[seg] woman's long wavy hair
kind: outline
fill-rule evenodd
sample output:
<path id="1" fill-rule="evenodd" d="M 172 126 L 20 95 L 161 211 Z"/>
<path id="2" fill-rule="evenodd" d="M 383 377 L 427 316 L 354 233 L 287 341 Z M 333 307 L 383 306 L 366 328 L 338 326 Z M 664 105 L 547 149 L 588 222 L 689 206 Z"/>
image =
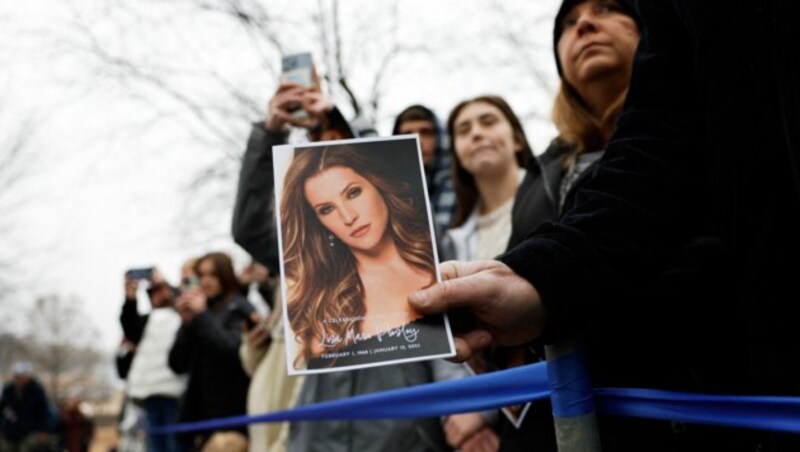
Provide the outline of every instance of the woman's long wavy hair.
<path id="1" fill-rule="evenodd" d="M 570 167 L 579 155 L 585 152 L 604 149 L 615 130 L 617 120 L 623 108 L 628 89 L 624 89 L 601 117 L 595 117 L 577 92 L 566 80 L 562 79 L 560 87 L 555 99 L 552 111 L 552 120 L 559 133 L 558 139 L 570 145 L 572 150 L 565 158 L 565 167 Z"/>
<path id="2" fill-rule="evenodd" d="M 564 79 L 557 48 L 563 29 L 560 22 L 565 14 L 579 2 L 564 2 L 556 20 L 556 36 L 554 36 L 554 48 L 556 63 L 559 67 L 561 78 L 560 88 L 556 96 L 551 114 L 552 120 L 559 133 L 558 140 L 571 146 L 572 150 L 565 158 L 564 164 L 565 168 L 571 167 L 579 155 L 585 152 L 603 150 L 616 129 L 616 122 L 623 109 L 628 90 L 627 86 L 599 117 L 593 114 L 577 90 Z M 637 29 L 641 34 L 641 22 L 631 2 L 616 0 L 617 5 L 622 8 L 620 12 L 631 17 L 637 25 Z"/>
<path id="3" fill-rule="evenodd" d="M 213 265 L 217 280 L 219 280 L 221 292 L 219 296 L 223 304 L 227 302 L 240 293 L 240 286 L 233 267 L 232 259 L 226 253 L 220 252 L 210 252 L 195 260 L 193 264 L 193 269 L 195 274 L 199 274 L 199 267 L 204 261 L 209 260 Z"/>
<path id="4" fill-rule="evenodd" d="M 389 177 L 386 165 L 380 161 L 380 151 L 364 151 L 348 145 L 336 145 L 323 148 L 298 148 L 286 174 L 281 199 L 281 227 L 284 250 L 284 271 L 288 283 L 288 317 L 296 338 L 303 346 L 299 357 L 307 361 L 314 356 L 311 346 L 315 339 L 337 335 L 344 339 L 348 331 L 359 333 L 361 320 L 365 314 L 364 288 L 358 274 L 355 256 L 338 238 L 333 247 L 328 237 L 330 233 L 321 223 L 305 198 L 304 189 L 306 180 L 332 167 L 350 168 L 374 185 L 386 203 L 389 215 L 389 232 L 404 261 L 431 274 L 431 284 L 436 280 L 430 233 L 424 212 L 425 206 L 424 199 L 412 193 L 409 183 Z"/>
<path id="5" fill-rule="evenodd" d="M 528 142 L 522 124 L 507 102 L 501 96 L 489 95 L 484 95 L 463 101 L 456 105 L 449 115 L 447 126 L 450 139 L 450 147 L 453 160 L 452 172 L 454 190 L 456 195 L 456 209 L 451 227 L 461 226 L 469 217 L 474 209 L 480 197 L 474 176 L 466 170 L 460 162 L 455 149 L 455 122 L 458 116 L 465 107 L 474 103 L 487 103 L 499 109 L 512 128 L 515 142 L 522 145 L 522 149 L 515 154 L 519 168 L 527 168 L 533 157 L 533 152 Z"/>

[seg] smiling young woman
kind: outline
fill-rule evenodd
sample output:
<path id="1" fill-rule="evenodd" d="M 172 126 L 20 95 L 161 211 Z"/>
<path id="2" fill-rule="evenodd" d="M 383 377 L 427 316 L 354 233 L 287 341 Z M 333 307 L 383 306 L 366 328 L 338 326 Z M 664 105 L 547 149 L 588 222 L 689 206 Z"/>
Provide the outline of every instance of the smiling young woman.
<path id="1" fill-rule="evenodd" d="M 456 194 L 456 211 L 451 229 L 446 232 L 442 247 L 442 254 L 445 259 L 472 260 L 493 258 L 504 250 L 511 232 L 511 208 L 517 188 L 524 174 L 524 170 L 533 156 L 520 121 L 505 100 L 497 96 L 481 96 L 460 102 L 450 114 L 447 124 L 452 143 L 454 189 Z"/>

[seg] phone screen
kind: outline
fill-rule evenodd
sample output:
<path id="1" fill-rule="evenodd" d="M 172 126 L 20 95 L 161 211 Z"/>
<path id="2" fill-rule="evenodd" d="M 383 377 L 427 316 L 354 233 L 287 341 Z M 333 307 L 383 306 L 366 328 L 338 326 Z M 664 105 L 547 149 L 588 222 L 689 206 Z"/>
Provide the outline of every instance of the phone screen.
<path id="1" fill-rule="evenodd" d="M 311 88 L 314 84 L 312 72 L 313 63 L 311 53 L 307 52 L 287 55 L 282 58 L 282 69 L 281 80 L 292 82 Z"/>
<path id="2" fill-rule="evenodd" d="M 146 268 L 136 268 L 128 270 L 126 273 L 127 276 L 136 281 L 142 280 L 146 280 L 150 278 L 153 269 L 151 266 Z"/>
<path id="3" fill-rule="evenodd" d="M 199 287 L 199 280 L 197 276 L 184 277 L 181 282 L 181 290 L 184 292 L 189 291 L 195 289 Z"/>

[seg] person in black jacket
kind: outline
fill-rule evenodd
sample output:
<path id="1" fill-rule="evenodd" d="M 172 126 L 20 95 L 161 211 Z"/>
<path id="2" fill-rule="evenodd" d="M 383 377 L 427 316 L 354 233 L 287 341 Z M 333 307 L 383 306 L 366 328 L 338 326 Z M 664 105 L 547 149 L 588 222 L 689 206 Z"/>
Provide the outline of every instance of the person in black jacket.
<path id="1" fill-rule="evenodd" d="M 319 93 L 319 88 L 310 90 L 291 83 L 281 83 L 269 103 L 269 111 L 264 120 L 253 125 L 241 169 L 232 226 L 234 238 L 254 259 L 267 265 L 272 274 L 279 275 L 277 233 L 274 211 L 274 185 L 272 157 L 272 146 L 286 143 L 289 126 L 308 127 L 315 119 L 325 126 L 319 131 L 310 131 L 310 140 L 354 138 L 357 134 L 344 119 L 332 103 Z M 439 451 L 448 449 L 439 418 L 426 419 L 397 419 L 366 421 L 324 421 L 291 423 L 287 443 L 278 444 L 293 450 L 341 450 L 356 451 L 413 450 Z M 287 406 L 302 405 L 383 390 L 430 382 L 437 376 L 443 376 L 446 370 L 434 366 L 429 362 L 412 362 L 389 367 L 366 368 L 353 371 L 305 376 L 297 398 L 288 400 Z M 311 118 L 310 122 L 302 122 L 285 111 L 290 102 L 301 102 Z M 282 384 L 288 384 L 284 369 L 283 378 L 274 378 Z M 276 308 L 283 308 L 276 300 Z"/>
<path id="2" fill-rule="evenodd" d="M 437 239 L 449 227 L 456 207 L 456 201 L 451 178 L 452 168 L 452 160 L 447 149 L 447 135 L 434 112 L 425 106 L 416 104 L 403 109 L 396 117 L 392 131 L 392 135 L 409 134 L 418 134 L 420 149 L 426 176 L 426 181 Z"/>
<path id="3" fill-rule="evenodd" d="M 554 51 L 556 64 L 561 81 L 552 112 L 553 121 L 559 133 L 544 153 L 529 163 L 525 177 L 516 194 L 512 211 L 512 229 L 508 250 L 521 243 L 531 231 L 548 221 L 555 221 L 566 197 L 591 173 L 612 134 L 628 90 L 634 51 L 640 36 L 639 19 L 631 3 L 625 0 L 598 2 L 583 0 L 563 1 L 555 20 Z M 551 407 L 548 400 L 530 405 L 520 428 L 505 421 L 501 424 L 501 450 L 512 450 L 532 444 L 538 450 L 556 450 Z M 527 345 L 492 349 L 488 356 L 501 368 L 509 367 L 510 362 L 518 364 L 535 362 L 544 358 L 543 349 Z M 592 50 L 591 45 L 601 46 Z"/>
<path id="4" fill-rule="evenodd" d="M 15 362 L 12 368 L 13 377 L 11 381 L 4 385 L 0 399 L 0 451 L 51 450 L 52 443 L 49 433 L 52 427 L 53 418 L 48 399 L 43 387 L 33 375 L 32 365 L 27 362 Z"/>
<path id="5" fill-rule="evenodd" d="M 245 414 L 246 410 L 246 396 L 249 379 L 243 371 L 238 352 L 243 330 L 243 319 L 250 316 L 254 310 L 247 300 L 241 295 L 230 257 L 223 253 L 213 252 L 198 259 L 195 270 L 199 278 L 200 288 L 183 292 L 175 305 L 183 321 L 168 357 L 169 366 L 176 374 L 189 374 L 189 383 L 181 402 L 178 422 L 186 422 Z M 206 440 L 213 431 L 204 431 L 188 440 L 195 446 Z M 246 433 L 246 428 L 241 428 L 240 433 Z"/>
<path id="6" fill-rule="evenodd" d="M 592 178 L 567 201 L 560 223 L 544 225 L 497 261 L 445 265 L 443 273 L 449 282 L 411 296 L 411 303 L 424 312 L 437 312 L 451 305 L 470 306 L 483 323 L 481 329 L 465 333 L 457 343 L 460 356 L 465 357 L 489 343 L 516 344 L 535 339 L 551 343 L 580 330 L 603 329 L 625 340 L 628 368 L 635 372 L 637 352 L 648 354 L 648 346 L 671 339 L 703 345 L 705 328 L 685 328 L 685 321 L 718 302 L 712 298 L 694 306 L 684 306 L 678 295 L 667 303 L 651 303 L 643 296 L 660 273 L 666 270 L 689 238 L 709 233 L 720 238 L 721 245 L 729 249 L 731 269 L 724 283 L 735 291 L 715 313 L 719 323 L 734 327 L 717 338 L 739 353 L 726 356 L 722 364 L 739 365 L 742 381 L 706 380 L 706 390 L 791 395 L 800 395 L 800 331 L 795 325 L 800 309 L 793 295 L 793 267 L 784 265 L 781 257 L 800 253 L 800 129 L 795 127 L 800 117 L 800 36 L 791 22 L 800 12 L 797 2 L 690 1 L 639 2 L 638 6 L 645 32 L 636 54 L 630 91 L 616 132 Z M 800 438 L 774 434 L 754 434 L 727 450 L 799 450 Z M 667 338 L 647 334 L 648 327 L 656 327 L 664 316 L 671 322 Z"/>

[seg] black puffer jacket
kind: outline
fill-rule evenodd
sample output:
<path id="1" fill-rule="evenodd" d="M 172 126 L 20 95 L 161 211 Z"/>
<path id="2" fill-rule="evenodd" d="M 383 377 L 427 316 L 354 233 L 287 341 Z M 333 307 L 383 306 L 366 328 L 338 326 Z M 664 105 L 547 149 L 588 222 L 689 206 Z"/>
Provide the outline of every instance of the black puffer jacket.
<path id="1" fill-rule="evenodd" d="M 243 370 L 238 353 L 242 335 L 242 317 L 234 311 L 252 312 L 253 308 L 245 298 L 237 295 L 226 302 L 220 299 L 209 300 L 209 308 L 198 314 L 188 323 L 182 325 L 177 334 L 169 356 L 169 366 L 177 374 L 190 374 L 189 383 L 183 398 L 179 419 L 182 422 L 246 414 L 246 398 L 249 379 Z"/>

